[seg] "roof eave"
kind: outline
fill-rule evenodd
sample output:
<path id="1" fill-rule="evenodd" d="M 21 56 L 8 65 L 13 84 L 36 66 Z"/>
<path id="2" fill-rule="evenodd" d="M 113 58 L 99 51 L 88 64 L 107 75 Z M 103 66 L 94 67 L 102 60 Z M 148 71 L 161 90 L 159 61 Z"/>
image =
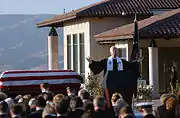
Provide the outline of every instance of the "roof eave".
<path id="1" fill-rule="evenodd" d="M 133 37 L 133 35 L 132 35 L 128 34 L 130 35 L 116 36 L 102 37 L 95 37 L 95 40 L 99 43 L 107 42 L 108 41 L 113 41 L 111 42 L 115 41 L 124 40 L 132 39 Z"/>
<path id="2" fill-rule="evenodd" d="M 76 19 L 76 14 L 75 16 L 67 17 L 69 18 L 61 19 L 57 20 L 57 19 L 49 22 L 47 21 L 41 22 L 36 24 L 37 28 L 48 27 L 53 27 L 51 26 L 58 27 L 63 27 L 63 23 L 64 21 L 68 21 L 71 20 Z M 59 25 L 58 26 L 58 24 L 59 24 Z"/>

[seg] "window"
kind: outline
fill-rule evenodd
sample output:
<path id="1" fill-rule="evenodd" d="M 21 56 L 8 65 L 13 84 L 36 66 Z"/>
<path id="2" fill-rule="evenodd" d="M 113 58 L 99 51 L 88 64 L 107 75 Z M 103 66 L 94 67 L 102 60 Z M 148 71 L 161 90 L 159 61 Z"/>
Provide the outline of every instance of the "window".
<path id="1" fill-rule="evenodd" d="M 84 43 L 84 33 L 80 33 L 79 35 L 80 49 L 80 72 L 83 76 L 85 73 L 85 56 Z"/>
<path id="2" fill-rule="evenodd" d="M 118 56 L 122 58 L 122 59 L 126 59 L 126 48 L 118 48 Z"/>
<path id="3" fill-rule="evenodd" d="M 78 41 L 77 34 L 73 34 L 73 70 L 77 72 L 78 72 Z"/>
<path id="4" fill-rule="evenodd" d="M 71 35 L 67 35 L 67 69 L 71 69 Z"/>

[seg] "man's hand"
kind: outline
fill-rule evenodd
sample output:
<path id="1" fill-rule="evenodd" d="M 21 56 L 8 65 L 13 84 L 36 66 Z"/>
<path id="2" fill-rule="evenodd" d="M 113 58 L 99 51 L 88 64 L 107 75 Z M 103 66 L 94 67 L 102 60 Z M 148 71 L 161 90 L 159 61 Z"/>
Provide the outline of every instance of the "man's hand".
<path id="1" fill-rule="evenodd" d="M 86 60 L 91 64 L 92 63 L 92 59 L 90 57 L 86 57 Z"/>

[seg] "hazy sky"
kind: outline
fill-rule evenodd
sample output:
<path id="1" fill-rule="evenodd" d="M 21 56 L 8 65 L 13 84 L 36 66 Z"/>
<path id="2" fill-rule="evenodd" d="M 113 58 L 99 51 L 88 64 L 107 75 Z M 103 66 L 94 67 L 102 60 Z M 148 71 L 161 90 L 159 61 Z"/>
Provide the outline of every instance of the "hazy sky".
<path id="1" fill-rule="evenodd" d="M 63 12 L 64 7 L 67 11 L 70 11 L 74 9 L 79 8 L 83 6 L 88 5 L 99 1 L 101 0 L 0 0 L 0 13 L 7 14 L 35 14 L 46 13 L 55 14 L 59 14 L 63 13 Z"/>

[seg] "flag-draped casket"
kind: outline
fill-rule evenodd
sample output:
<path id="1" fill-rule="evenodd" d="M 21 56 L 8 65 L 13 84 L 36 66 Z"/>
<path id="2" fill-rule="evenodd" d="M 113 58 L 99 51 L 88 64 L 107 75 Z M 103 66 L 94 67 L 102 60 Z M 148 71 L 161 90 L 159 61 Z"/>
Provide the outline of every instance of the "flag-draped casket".
<path id="1" fill-rule="evenodd" d="M 79 89 L 82 82 L 82 77 L 76 72 L 74 72 L 70 70 L 20 70 L 16 71 L 10 70 L 12 71 L 8 71 L 2 72 L 2 73 L 0 77 L 0 90 L 10 95 L 25 94 L 39 94 L 40 92 L 40 87 L 39 85 L 44 82 L 48 82 L 50 85 L 50 90 L 54 92 L 55 93 L 66 93 L 66 88 L 67 86 L 71 86 L 77 89 Z"/>

